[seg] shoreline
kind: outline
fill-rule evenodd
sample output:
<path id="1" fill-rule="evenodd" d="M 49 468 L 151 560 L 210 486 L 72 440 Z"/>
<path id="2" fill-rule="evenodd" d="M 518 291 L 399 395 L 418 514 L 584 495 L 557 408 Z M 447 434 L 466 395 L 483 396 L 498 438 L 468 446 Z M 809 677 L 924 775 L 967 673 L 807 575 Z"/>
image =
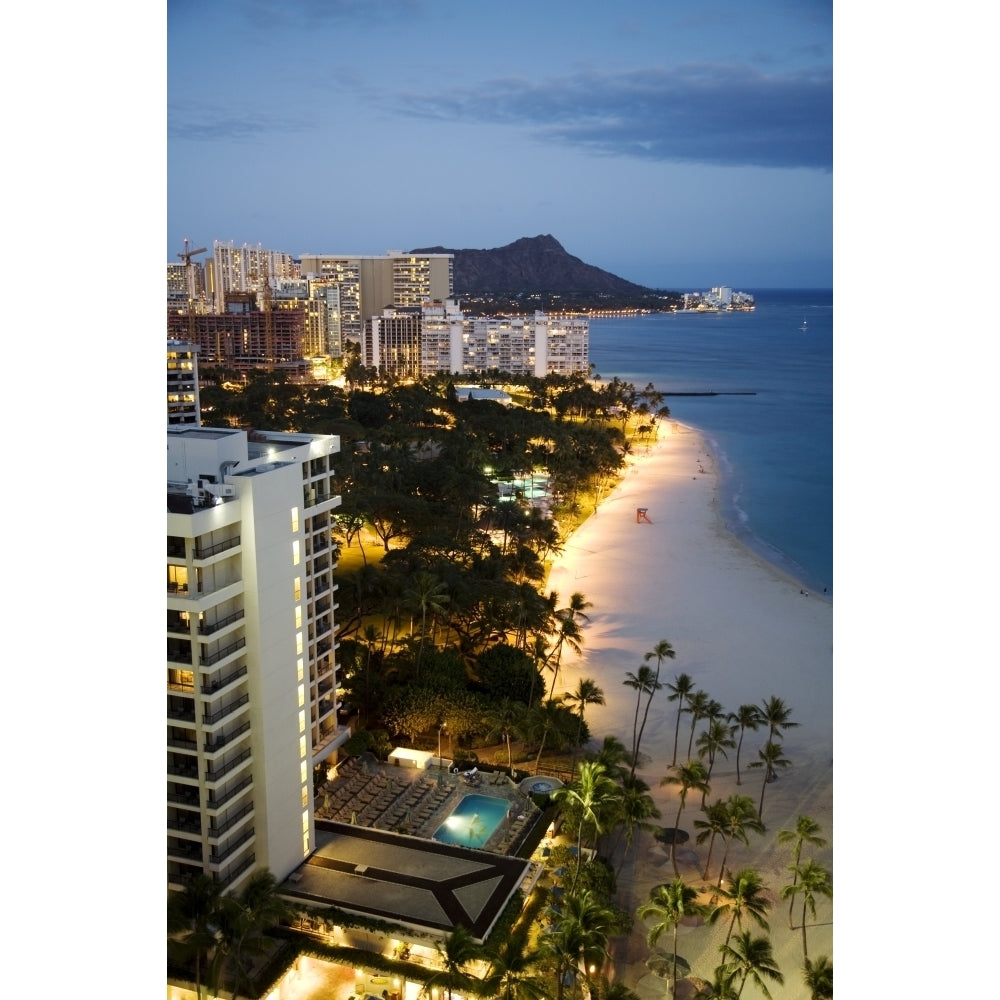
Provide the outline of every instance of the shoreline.
<path id="1" fill-rule="evenodd" d="M 572 691 L 583 677 L 597 682 L 607 703 L 589 706 L 586 717 L 594 745 L 612 733 L 630 748 L 637 693 L 623 683 L 662 638 L 672 643 L 676 658 L 663 661 L 660 681 L 665 684 L 684 671 L 728 712 L 778 695 L 791 709 L 792 727 L 781 738 L 783 756 L 791 761 L 774 783 L 762 784 L 762 771 L 746 769 L 766 740 L 766 732 L 745 732 L 738 785 L 734 750 L 714 764 L 708 803 L 735 793 L 749 795 L 756 805 L 763 791 L 765 834 L 751 837 L 749 849 L 734 843 L 726 864 L 731 870 L 750 865 L 760 872 L 774 901 L 769 917 L 775 957 L 785 976 L 785 985 L 770 985 L 774 1000 L 802 996 L 800 929 L 788 930 L 787 905 L 780 902 L 780 890 L 788 880 L 788 847 L 777 843 L 777 831 L 794 828 L 797 815 L 809 815 L 819 822 L 829 846 L 802 853 L 832 869 L 833 772 L 832 767 L 832 601 L 805 593 L 799 581 L 752 549 L 725 526 L 719 499 L 719 468 L 703 432 L 672 419 L 660 427 L 657 442 L 638 451 L 621 481 L 569 538 L 548 572 L 545 589 L 557 591 L 562 606 L 576 590 L 592 603 L 580 655 L 567 651 L 561 662 L 557 694 Z M 672 760 L 677 713 L 664 688 L 652 700 L 637 773 L 647 784 L 661 815 L 657 825 L 674 826 L 679 803 L 673 787 L 660 787 Z M 633 914 L 654 886 L 674 878 L 668 852 L 648 833 L 639 833 L 619 879 L 619 904 Z M 647 969 L 646 923 L 636 920 L 631 934 L 615 943 L 614 973 L 645 1000 L 662 997 L 665 984 Z M 699 886 L 716 880 L 721 851 L 713 853 L 710 881 L 702 877 L 708 846 L 695 844 L 693 821 L 700 813 L 700 795 L 691 795 L 678 824 L 692 836 L 677 857 L 684 881 Z M 678 950 L 691 964 L 693 974 L 710 980 L 725 931 L 715 928 L 682 927 Z M 817 924 L 809 928 L 809 956 L 832 955 L 832 902 L 817 899 Z M 680 721 L 679 762 L 686 758 L 691 723 L 686 715 Z M 647 507 L 650 523 L 636 521 L 636 507 Z"/>

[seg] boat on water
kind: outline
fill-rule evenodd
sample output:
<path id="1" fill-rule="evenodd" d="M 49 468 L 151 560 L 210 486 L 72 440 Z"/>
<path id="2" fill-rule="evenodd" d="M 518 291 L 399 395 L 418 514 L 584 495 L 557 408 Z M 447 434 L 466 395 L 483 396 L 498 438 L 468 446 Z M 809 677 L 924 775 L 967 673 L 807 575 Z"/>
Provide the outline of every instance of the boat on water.
<path id="1" fill-rule="evenodd" d="M 801 332 L 807 332 L 807 322 L 805 318 L 804 317 L 802 326 L 798 327 Z"/>

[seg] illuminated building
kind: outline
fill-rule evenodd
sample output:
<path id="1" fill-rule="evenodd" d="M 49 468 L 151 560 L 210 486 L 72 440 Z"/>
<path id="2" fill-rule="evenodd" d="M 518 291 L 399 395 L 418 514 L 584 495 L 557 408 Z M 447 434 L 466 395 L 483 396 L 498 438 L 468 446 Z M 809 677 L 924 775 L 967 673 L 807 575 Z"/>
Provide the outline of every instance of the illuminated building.
<path id="1" fill-rule="evenodd" d="M 338 724 L 334 572 L 338 563 L 331 533 L 335 508 L 339 506 L 331 463 L 340 446 L 336 436 L 243 431 L 186 424 L 167 426 L 167 887 L 178 888 L 198 872 L 215 874 L 228 890 L 238 888 L 255 869 L 269 869 L 280 881 L 315 849 L 313 770 L 336 758 L 336 750 L 350 735 L 350 729 Z"/>
<path id="2" fill-rule="evenodd" d="M 198 346 L 194 344 L 167 340 L 167 406 L 168 424 L 200 424 L 200 411 L 198 365 Z"/>

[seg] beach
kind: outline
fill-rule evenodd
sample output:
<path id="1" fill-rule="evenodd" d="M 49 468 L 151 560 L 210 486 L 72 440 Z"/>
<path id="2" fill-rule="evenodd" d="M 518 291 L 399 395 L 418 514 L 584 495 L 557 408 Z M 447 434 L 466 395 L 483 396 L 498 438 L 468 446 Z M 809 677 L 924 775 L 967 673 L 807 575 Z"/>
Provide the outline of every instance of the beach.
<path id="1" fill-rule="evenodd" d="M 585 716 L 595 744 L 612 733 L 630 748 L 637 693 L 622 682 L 644 664 L 644 655 L 665 638 L 672 644 L 676 658 L 662 662 L 661 683 L 669 683 L 682 671 L 728 712 L 778 696 L 791 708 L 790 720 L 799 724 L 779 737 L 788 764 L 765 789 L 762 770 L 745 770 L 767 739 L 766 729 L 746 732 L 740 757 L 743 784 L 737 785 L 735 750 L 714 762 L 708 804 L 738 792 L 758 803 L 764 787 L 763 835 L 751 834 L 749 849 L 735 842 L 727 860 L 727 868 L 756 867 L 775 902 L 768 916 L 775 959 L 785 978 L 785 985 L 767 984 L 774 1000 L 807 996 L 802 980 L 801 897 L 797 897 L 794 931 L 788 928 L 788 902 L 780 900 L 781 888 L 790 881 L 788 845 L 776 843 L 779 830 L 794 829 L 798 815 L 809 815 L 821 825 L 826 848 L 804 847 L 801 860 L 810 858 L 832 870 L 833 769 L 832 764 L 832 604 L 760 558 L 725 529 L 720 516 L 716 464 L 697 430 L 672 420 L 659 424 L 657 443 L 637 446 L 622 481 L 570 538 L 550 571 L 547 588 L 558 592 L 561 607 L 578 591 L 590 602 L 581 655 L 563 652 L 557 693 L 573 690 L 581 678 L 592 678 L 602 689 L 607 704 L 590 706 Z M 666 688 L 654 695 L 641 745 L 644 760 L 637 772 L 646 781 L 661 812 L 658 825 L 674 826 L 679 798 L 673 786 L 659 787 L 673 757 L 677 707 Z M 654 886 L 675 878 L 668 851 L 648 833 L 640 833 L 619 878 L 618 903 L 633 914 Z M 637 919 L 631 936 L 615 946 L 614 975 L 646 1000 L 663 998 L 666 984 L 647 968 L 646 924 Z M 725 920 L 710 928 L 686 923 L 680 927 L 677 952 L 691 964 L 692 975 L 710 981 L 726 931 Z M 709 845 L 694 844 L 702 795 L 690 792 L 678 826 L 692 836 L 677 852 L 681 876 L 699 888 Z M 809 958 L 832 954 L 832 901 L 819 897 L 807 929 Z M 691 717 L 681 717 L 678 762 L 686 760 Z M 716 882 L 723 845 L 715 843 L 709 882 Z M 762 996 L 751 980 L 742 996 Z M 657 947 L 671 951 L 671 934 L 666 934 Z"/>

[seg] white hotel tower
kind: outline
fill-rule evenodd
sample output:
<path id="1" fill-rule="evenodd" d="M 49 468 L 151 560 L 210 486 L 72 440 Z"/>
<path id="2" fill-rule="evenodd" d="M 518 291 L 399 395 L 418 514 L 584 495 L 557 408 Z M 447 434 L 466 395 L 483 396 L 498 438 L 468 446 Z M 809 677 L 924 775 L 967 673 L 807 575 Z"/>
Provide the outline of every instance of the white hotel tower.
<path id="1" fill-rule="evenodd" d="M 341 497 L 335 495 L 331 457 L 339 451 L 339 437 L 320 435 L 248 432 L 187 424 L 167 426 L 167 887 L 177 888 L 198 871 L 216 875 L 228 889 L 235 889 L 257 868 L 267 868 L 281 881 L 314 849 L 312 774 L 351 734 L 338 724 L 334 570 L 337 556 L 331 540 L 332 517 Z"/>

